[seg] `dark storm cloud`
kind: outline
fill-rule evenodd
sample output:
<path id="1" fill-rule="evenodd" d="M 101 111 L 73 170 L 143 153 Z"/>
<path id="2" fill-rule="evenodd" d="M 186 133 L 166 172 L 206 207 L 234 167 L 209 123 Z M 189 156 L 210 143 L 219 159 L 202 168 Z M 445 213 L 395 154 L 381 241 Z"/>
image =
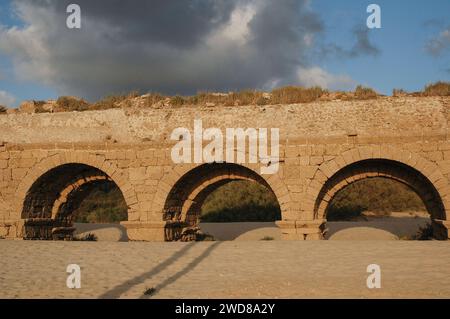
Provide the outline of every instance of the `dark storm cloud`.
<path id="1" fill-rule="evenodd" d="M 308 0 L 202 0 L 180 1 L 155 0 L 151 1 L 134 0 L 128 1 L 111 0 L 105 1 L 79 0 L 75 1 L 57 0 L 16 0 L 14 4 L 18 15 L 24 23 L 24 27 L 0 29 L 0 50 L 13 58 L 16 73 L 19 78 L 44 83 L 57 89 L 60 94 L 75 95 L 95 99 L 110 93 L 125 92 L 130 90 L 153 91 L 174 94 L 192 94 L 199 90 L 225 91 L 246 88 L 266 88 L 284 83 L 303 84 L 315 83 L 317 77 L 325 83 L 338 82 L 339 79 L 309 64 L 308 55 L 314 39 L 324 30 L 319 16 L 310 10 Z M 71 30 L 66 27 L 66 6 L 74 2 L 80 5 L 82 13 L 82 30 Z M 348 55 L 373 54 L 378 50 L 368 41 L 366 32 L 355 32 L 357 43 Z M 305 70 L 308 76 L 299 76 L 299 70 Z"/>
<path id="2" fill-rule="evenodd" d="M 361 56 L 377 56 L 381 54 L 381 50 L 377 46 L 371 42 L 370 37 L 370 29 L 365 26 L 357 25 L 352 30 L 352 36 L 355 40 L 354 45 L 350 48 L 345 48 L 334 43 L 327 44 L 322 46 L 318 48 L 320 56 L 327 57 L 331 56 L 346 59 L 351 58 L 355 58 Z"/>
<path id="3" fill-rule="evenodd" d="M 68 5 L 72 3 L 78 4 L 82 10 L 83 17 L 89 21 L 94 21 L 98 24 L 109 26 L 114 29 L 115 40 L 130 42 L 139 41 L 164 43 L 177 47 L 187 47 L 196 45 L 205 36 L 216 29 L 229 20 L 232 11 L 240 1 L 220 0 L 201 0 L 179 1 L 155 0 L 148 1 L 136 0 L 111 0 L 105 1 L 79 0 L 75 1 L 71 0 L 39 0 L 33 2 L 32 6 L 54 11 L 63 21 L 66 17 L 65 13 Z M 20 0 L 17 2 L 31 5 L 31 1 Z M 88 30 L 94 33 L 95 30 Z"/>
<path id="4" fill-rule="evenodd" d="M 380 50 L 374 45 L 370 42 L 369 35 L 370 29 L 365 26 L 358 26 L 354 28 L 353 33 L 356 39 L 356 42 L 350 53 L 351 56 L 370 55 L 376 55 L 380 54 Z"/>

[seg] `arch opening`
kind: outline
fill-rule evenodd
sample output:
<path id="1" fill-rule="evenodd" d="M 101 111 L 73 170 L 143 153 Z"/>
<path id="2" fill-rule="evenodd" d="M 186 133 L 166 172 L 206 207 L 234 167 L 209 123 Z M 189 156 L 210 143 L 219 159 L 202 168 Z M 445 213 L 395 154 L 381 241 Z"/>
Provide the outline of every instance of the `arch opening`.
<path id="1" fill-rule="evenodd" d="M 316 201 L 314 213 L 316 218 L 332 221 L 348 219 L 349 215 L 360 216 L 362 212 L 366 211 L 361 218 L 367 220 L 372 220 L 372 218 L 390 216 L 409 217 L 394 211 L 397 210 L 404 211 L 410 210 L 409 214 L 414 218 L 423 218 L 425 223 L 418 224 L 417 231 L 422 232 L 432 232 L 434 239 L 447 239 L 445 232 L 435 220 L 446 220 L 446 215 L 444 205 L 438 192 L 434 186 L 422 173 L 411 167 L 397 161 L 380 159 L 360 161 L 346 166 L 329 178 L 322 188 Z M 397 231 L 397 235 L 402 239 L 419 237 L 411 235 L 402 235 L 402 231 Z M 374 208 L 379 212 L 367 212 L 370 207 Z M 347 208 L 343 205 L 342 200 L 346 200 Z"/>
<path id="2" fill-rule="evenodd" d="M 65 164 L 54 168 L 41 175 L 32 185 L 26 195 L 23 204 L 21 215 L 24 220 L 24 239 L 39 239 L 43 240 L 58 239 L 73 239 L 73 235 L 76 229 L 74 222 L 77 221 L 77 217 L 87 212 L 81 210 L 87 209 L 85 203 L 87 198 L 100 189 L 117 190 L 113 194 L 116 198 L 114 206 L 118 203 L 122 203 L 121 207 L 125 207 L 125 216 L 128 209 L 123 196 L 115 182 L 104 172 L 94 167 L 83 164 Z M 94 196 L 91 200 L 97 201 L 97 206 L 101 207 L 102 203 L 98 201 Z"/>
<path id="3" fill-rule="evenodd" d="M 166 241 L 172 241 L 181 240 L 185 241 L 202 239 L 202 220 L 212 222 L 227 222 L 256 221 L 258 214 L 254 211 L 247 212 L 243 211 L 228 211 L 229 215 L 227 216 L 226 205 L 215 211 L 210 204 L 214 199 L 214 193 L 217 202 L 217 196 L 228 196 L 227 201 L 236 203 L 234 210 L 238 205 L 239 198 L 233 199 L 229 196 L 251 190 L 259 192 L 263 190 L 267 192 L 271 203 L 275 211 L 271 214 L 273 221 L 281 219 L 281 210 L 275 194 L 265 179 L 250 169 L 237 164 L 223 163 L 216 163 L 212 164 L 205 164 L 191 170 L 179 179 L 169 193 L 165 203 L 163 218 L 166 222 Z M 234 209 L 229 204 L 228 208 Z M 255 209 L 261 208 L 255 205 Z M 246 209 L 244 204 L 241 208 Z M 260 220 L 267 221 L 263 218 Z"/>

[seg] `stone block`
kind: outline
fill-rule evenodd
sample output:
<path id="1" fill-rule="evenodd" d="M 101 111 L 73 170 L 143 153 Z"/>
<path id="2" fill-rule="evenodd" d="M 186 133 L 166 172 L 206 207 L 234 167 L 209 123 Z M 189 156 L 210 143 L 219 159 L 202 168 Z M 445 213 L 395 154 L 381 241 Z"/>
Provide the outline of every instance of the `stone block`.
<path id="1" fill-rule="evenodd" d="M 15 180 L 20 180 L 24 178 L 27 172 L 27 169 L 23 168 L 15 168 L 13 169 L 12 170 L 12 179 Z"/>
<path id="2" fill-rule="evenodd" d="M 323 156 L 311 156 L 309 160 L 310 165 L 314 166 L 317 165 L 317 166 L 323 163 L 324 160 Z"/>
<path id="3" fill-rule="evenodd" d="M 8 160 L 10 157 L 10 153 L 6 151 L 2 152 L 0 152 L 0 160 Z"/>
<path id="4" fill-rule="evenodd" d="M 126 228 L 128 237 L 130 241 L 152 241 L 161 242 L 165 241 L 165 228 L 166 222 L 135 222 L 129 221 L 120 223 Z"/>
<path id="5" fill-rule="evenodd" d="M 129 178 L 131 182 L 136 181 L 145 180 L 146 176 L 146 169 L 145 167 L 141 167 L 139 168 L 131 168 L 127 171 L 129 171 Z"/>
<path id="6" fill-rule="evenodd" d="M 8 160 L 0 160 L 0 169 L 4 169 L 8 168 Z"/>

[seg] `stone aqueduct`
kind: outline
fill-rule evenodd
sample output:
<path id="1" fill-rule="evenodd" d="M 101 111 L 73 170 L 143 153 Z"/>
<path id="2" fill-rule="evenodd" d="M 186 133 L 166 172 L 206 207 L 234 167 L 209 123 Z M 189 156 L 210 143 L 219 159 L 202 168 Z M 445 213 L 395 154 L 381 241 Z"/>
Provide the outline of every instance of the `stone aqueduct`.
<path id="1" fill-rule="evenodd" d="M 44 114 L 12 114 L 0 116 L 0 237 L 13 239 L 32 238 L 38 233 L 49 232 L 66 220 L 95 183 L 115 183 L 121 191 L 128 207 L 128 221 L 124 222 L 130 240 L 163 241 L 167 239 L 167 224 L 174 220 L 195 220 L 205 198 L 218 187 L 232 180 L 250 180 L 264 185 L 275 194 L 281 209 L 282 220 L 277 222 L 286 240 L 314 240 L 322 238 L 326 227 L 327 208 L 334 195 L 349 184 L 364 178 L 379 177 L 394 179 L 411 187 L 422 199 L 432 218 L 435 238 L 448 239 L 450 208 L 450 141 L 449 136 L 450 98 L 383 98 L 366 101 L 334 101 L 295 105 L 232 107 L 188 107 L 164 109 L 114 109 L 102 111 Z M 174 142 L 169 137 L 175 127 L 193 128 L 194 119 L 202 119 L 204 127 L 231 128 L 280 128 L 280 168 L 276 174 L 264 175 L 259 174 L 260 164 L 230 163 L 202 164 L 174 164 L 170 155 Z"/>

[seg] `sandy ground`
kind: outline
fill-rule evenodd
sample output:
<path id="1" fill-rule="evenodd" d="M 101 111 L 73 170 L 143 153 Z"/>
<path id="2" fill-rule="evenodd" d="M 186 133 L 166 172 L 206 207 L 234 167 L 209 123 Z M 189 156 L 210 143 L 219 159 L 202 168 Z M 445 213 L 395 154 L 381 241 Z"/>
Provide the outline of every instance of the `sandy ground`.
<path id="1" fill-rule="evenodd" d="M 266 241 L 235 241 L 188 243 L 100 242 L 71 242 L 15 241 L 0 240 L 0 298 L 74 298 L 78 297 L 93 298 L 312 298 L 348 298 L 450 298 L 450 243 L 434 241 L 423 242 L 413 241 L 315 241 L 308 242 Z M 73 263 L 81 266 L 81 289 L 70 289 L 66 287 L 66 266 Z M 381 266 L 381 289 L 367 289 L 367 265 L 375 263 Z M 142 295 L 148 288 L 156 288 L 152 297 Z"/>
<path id="2" fill-rule="evenodd" d="M 149 243 L 127 242 L 126 229 L 119 225 L 109 224 L 76 224 L 78 237 L 93 232 L 98 238 L 99 242 L 57 242 L 0 240 L 0 298 L 149 298 L 142 293 L 149 288 L 155 288 L 156 292 L 151 298 L 366 298 L 450 298 L 450 243 L 433 241 L 425 242 L 397 240 L 414 234 L 429 221 L 426 215 L 394 214 L 393 218 L 370 218 L 363 222 L 328 222 L 328 241 L 306 242 L 281 242 L 281 233 L 274 223 L 201 223 L 202 230 L 215 236 L 217 242 L 189 243 Z M 75 290 L 66 288 L 66 266 L 73 263 L 80 265 L 82 272 L 82 288 Z M 380 264 L 382 271 L 382 288 L 373 290 L 366 288 L 367 266 L 373 263 Z"/>
<path id="3" fill-rule="evenodd" d="M 394 213 L 392 217 L 386 218 L 379 218 L 367 217 L 368 221 L 346 222 L 328 222 L 327 225 L 328 230 L 326 238 L 330 240 L 397 240 L 400 238 L 405 238 L 416 234 L 419 228 L 425 226 L 430 221 L 427 214 L 415 213 L 412 215 L 403 213 L 398 215 Z M 212 235 L 216 240 L 223 241 L 233 240 L 236 241 L 256 241 L 268 238 L 274 240 L 281 240 L 281 231 L 273 222 L 269 223 L 261 222 L 252 222 L 248 223 L 200 223 L 201 230 Z M 90 233 L 95 234 L 99 241 L 128 241 L 125 228 L 117 224 L 75 224 L 77 230 L 76 235 L 82 237 Z"/>

